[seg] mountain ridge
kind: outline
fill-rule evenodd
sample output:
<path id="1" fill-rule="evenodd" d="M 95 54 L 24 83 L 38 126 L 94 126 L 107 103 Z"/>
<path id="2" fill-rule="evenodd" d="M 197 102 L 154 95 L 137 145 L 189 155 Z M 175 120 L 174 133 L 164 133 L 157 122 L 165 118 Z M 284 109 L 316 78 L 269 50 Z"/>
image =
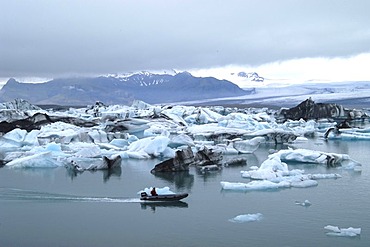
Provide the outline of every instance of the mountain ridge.
<path id="1" fill-rule="evenodd" d="M 173 103 L 178 101 L 207 99 L 217 97 L 225 97 L 246 95 L 252 93 L 252 90 L 244 90 L 231 82 L 226 80 L 220 80 L 213 77 L 196 77 L 187 72 L 176 73 L 175 75 L 165 74 L 154 74 L 147 72 L 129 75 L 125 77 L 111 76 L 87 77 L 63 78 L 55 79 L 42 83 L 21 83 L 12 78 L 6 83 L 0 91 L 0 102 L 10 101 L 16 98 L 22 98 L 34 104 L 56 104 L 81 105 L 92 104 L 98 100 L 107 104 L 129 104 L 134 100 L 142 100 L 151 104 L 168 103 Z"/>

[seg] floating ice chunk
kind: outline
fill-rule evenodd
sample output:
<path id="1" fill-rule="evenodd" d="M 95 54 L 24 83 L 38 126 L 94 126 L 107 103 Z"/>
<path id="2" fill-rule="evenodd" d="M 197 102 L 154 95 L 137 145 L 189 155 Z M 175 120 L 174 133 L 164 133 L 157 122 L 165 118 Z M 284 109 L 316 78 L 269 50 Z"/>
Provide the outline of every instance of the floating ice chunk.
<path id="1" fill-rule="evenodd" d="M 255 137 L 249 140 L 244 140 L 236 141 L 233 143 L 233 147 L 241 153 L 252 153 L 257 150 L 260 145 L 260 144 L 265 142 L 265 138 L 263 137 Z"/>
<path id="2" fill-rule="evenodd" d="M 343 177 L 339 174 L 308 174 L 307 176 L 311 179 L 317 180 L 318 179 L 334 179 Z"/>
<path id="3" fill-rule="evenodd" d="M 149 154 L 148 154 L 142 150 L 138 150 L 140 151 L 129 152 L 131 151 L 124 151 L 121 155 L 121 157 L 126 157 L 134 159 L 147 159 L 151 158 Z"/>
<path id="4" fill-rule="evenodd" d="M 188 126 L 188 130 L 191 134 L 192 135 L 196 137 L 202 137 L 204 141 L 207 137 L 214 135 L 221 135 L 223 134 L 240 136 L 248 132 L 242 129 L 232 128 L 223 127 L 218 125 L 219 124 L 212 123 L 211 124 L 193 125 L 189 127 Z"/>
<path id="5" fill-rule="evenodd" d="M 2 149 L 6 149 L 19 148 L 25 146 L 39 146 L 39 141 L 38 143 L 37 135 L 39 134 L 39 130 L 33 130 L 29 132 L 25 130 L 19 129 L 17 128 L 5 134 L 3 135 L 5 136 L 0 137 L 0 146 Z"/>
<path id="6" fill-rule="evenodd" d="M 239 215 L 231 219 L 229 219 L 230 222 L 237 223 L 252 222 L 256 221 L 260 221 L 263 217 L 264 216 L 260 213 L 255 213 L 257 214 L 249 214 Z"/>
<path id="7" fill-rule="evenodd" d="M 276 178 L 284 176 L 289 175 L 289 172 L 288 167 L 286 163 L 280 161 L 279 157 L 273 157 L 264 161 L 261 165 L 259 169 L 255 170 L 247 171 L 243 171 L 241 175 L 245 178 L 248 178 L 262 180 L 275 180 Z"/>
<path id="8" fill-rule="evenodd" d="M 190 146 L 194 146 L 194 143 L 191 137 L 185 134 L 180 134 L 170 138 L 171 139 L 169 145 L 170 146 L 176 148 L 180 146 L 186 145 Z"/>
<path id="9" fill-rule="evenodd" d="M 45 150 L 47 151 L 56 152 L 62 152 L 61 145 L 54 142 L 50 143 L 49 143 L 45 146 Z"/>
<path id="10" fill-rule="evenodd" d="M 95 129 L 93 130 L 89 132 L 88 131 L 88 135 L 94 140 L 94 143 L 107 143 L 108 141 L 107 134 L 106 132 L 102 130 L 97 130 Z"/>
<path id="11" fill-rule="evenodd" d="M 61 142 L 62 143 L 69 143 L 73 140 L 72 139 L 78 136 L 78 132 L 80 128 L 71 124 L 69 124 L 61 122 L 57 122 L 42 126 L 40 132 L 38 136 L 39 141 L 46 143 L 48 142 L 52 142 L 57 140 Z"/>
<path id="12" fill-rule="evenodd" d="M 354 237 L 361 234 L 361 228 L 355 228 L 351 227 L 347 228 L 340 228 L 337 226 L 328 225 L 323 228 L 332 232 L 327 232 L 326 234 L 330 236 L 339 236 L 350 237 Z"/>
<path id="13" fill-rule="evenodd" d="M 176 128 L 174 127 L 178 126 L 173 123 L 168 121 L 160 121 L 156 122 L 152 122 L 147 124 L 150 126 L 148 129 L 144 130 L 144 137 L 146 137 L 160 135 L 169 137 L 170 136 L 170 132 L 168 131 L 172 128 Z"/>
<path id="14" fill-rule="evenodd" d="M 129 141 L 127 139 L 123 139 L 119 138 L 121 139 L 115 138 L 117 139 L 113 139 L 110 143 L 112 145 L 119 148 L 124 148 L 128 146 L 129 145 Z"/>
<path id="15" fill-rule="evenodd" d="M 348 141 L 359 140 L 370 140 L 370 128 L 362 129 L 352 128 L 346 129 L 342 129 L 338 130 L 338 129 L 334 127 L 330 127 L 332 128 L 327 129 L 326 134 L 327 139 L 339 139 Z"/>
<path id="16" fill-rule="evenodd" d="M 314 180 L 308 179 L 306 180 L 302 180 L 292 181 L 291 183 L 291 187 L 300 188 L 304 188 L 313 187 L 318 185 L 318 182 Z"/>
<path id="17" fill-rule="evenodd" d="M 283 188 L 287 188 L 291 186 L 289 182 L 284 181 L 277 183 L 265 180 L 260 180 L 262 181 L 252 181 L 248 183 L 233 182 L 229 182 L 221 181 L 220 183 L 222 187 L 222 189 L 227 190 L 251 191 L 254 190 L 265 190 Z"/>
<path id="18" fill-rule="evenodd" d="M 153 137 L 149 137 L 141 139 L 138 140 L 130 144 L 127 151 L 130 157 L 135 155 L 137 159 L 141 156 L 144 157 L 144 156 L 148 157 L 153 156 L 157 157 L 161 155 L 164 152 L 168 153 L 167 146 L 171 140 L 167 137 L 163 136 L 157 136 Z M 136 155 L 134 154 L 137 153 Z"/>
<path id="19" fill-rule="evenodd" d="M 359 169 L 358 167 L 362 165 L 351 158 L 346 154 L 328 153 L 317 151 L 305 149 L 288 149 L 286 150 L 280 150 L 279 152 L 269 155 L 269 159 L 273 157 L 278 156 L 281 160 L 286 162 L 291 161 L 310 163 L 321 164 L 325 164 L 329 167 L 341 166 L 345 169 Z"/>
<path id="20" fill-rule="evenodd" d="M 295 201 L 295 204 L 301 206 L 308 207 L 312 205 L 310 201 L 308 200 L 306 200 L 302 202 L 298 201 Z"/>
<path id="21" fill-rule="evenodd" d="M 301 143 L 308 142 L 308 138 L 299 136 L 292 142 L 295 143 Z"/>
<path id="22" fill-rule="evenodd" d="M 55 167 L 62 166 L 62 163 L 57 161 L 58 160 L 53 159 L 51 152 L 43 152 L 35 154 L 29 156 L 23 157 L 13 160 L 6 164 L 6 166 L 14 168 L 51 168 Z"/>
<path id="23" fill-rule="evenodd" d="M 229 143 L 228 145 L 224 144 L 217 144 L 214 149 L 219 151 L 220 152 L 225 155 L 235 155 L 239 154 L 239 151 L 234 148 L 233 143 Z"/>
<path id="24" fill-rule="evenodd" d="M 78 171 L 91 170 L 97 170 L 110 169 L 121 166 L 121 161 L 122 159 L 120 155 L 114 155 L 109 158 L 106 156 L 101 157 L 103 158 L 96 158 L 84 157 L 76 159 L 69 159 L 69 163 L 65 165 L 68 168 L 73 169 Z"/>
<path id="25" fill-rule="evenodd" d="M 75 153 L 75 156 L 78 157 L 100 157 L 101 155 L 101 151 L 99 147 L 94 145 L 89 147 L 83 148 Z"/>
<path id="26" fill-rule="evenodd" d="M 4 135 L 3 138 L 9 141 L 14 141 L 12 142 L 20 143 L 24 140 L 26 135 L 27 135 L 27 131 L 23 129 L 16 128 L 9 132 Z"/>

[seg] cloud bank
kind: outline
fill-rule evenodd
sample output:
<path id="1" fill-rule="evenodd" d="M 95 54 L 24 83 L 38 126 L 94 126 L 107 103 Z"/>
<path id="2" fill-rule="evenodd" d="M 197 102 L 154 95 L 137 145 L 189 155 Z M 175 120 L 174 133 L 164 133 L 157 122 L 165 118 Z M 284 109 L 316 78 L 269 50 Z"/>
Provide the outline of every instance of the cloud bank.
<path id="1" fill-rule="evenodd" d="M 370 52 L 370 17 L 368 13 L 370 2 L 361 0 L 348 1 L 342 0 L 335 1 L 271 0 L 264 1 L 254 0 L 232 0 L 228 1 L 214 0 L 161 0 L 121 1 L 117 0 L 99 1 L 84 0 L 42 1 L 0 0 L 2 8 L 0 31 L 0 77 L 56 77 L 74 75 L 91 75 L 137 71 L 142 70 L 167 70 L 172 69 L 191 70 L 233 66 L 241 66 L 253 68 L 262 68 L 267 64 L 274 64 L 308 58 L 343 59 Z"/>

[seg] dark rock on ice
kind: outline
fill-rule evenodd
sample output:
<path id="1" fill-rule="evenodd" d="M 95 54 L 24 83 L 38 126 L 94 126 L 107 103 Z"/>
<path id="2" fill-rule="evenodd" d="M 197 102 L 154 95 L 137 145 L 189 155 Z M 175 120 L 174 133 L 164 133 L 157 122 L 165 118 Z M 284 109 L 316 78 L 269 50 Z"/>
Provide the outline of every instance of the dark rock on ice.
<path id="1" fill-rule="evenodd" d="M 186 149 L 176 151 L 175 156 L 175 157 L 164 161 L 156 165 L 151 171 L 151 173 L 162 172 L 172 172 L 185 171 L 189 170 L 189 166 L 194 162 L 194 155 L 192 149 L 189 147 Z"/>
<path id="2" fill-rule="evenodd" d="M 281 109 L 280 113 L 285 119 L 285 120 L 289 119 L 296 120 L 303 119 L 307 120 L 311 119 L 334 118 L 347 118 L 350 114 L 351 111 L 338 104 L 324 103 L 315 103 L 310 97 L 296 106 L 288 109 Z"/>
<path id="3" fill-rule="evenodd" d="M 63 122 L 71 124 L 76 126 L 83 127 L 92 127 L 97 125 L 97 123 L 73 117 L 66 117 L 50 116 L 44 113 L 37 113 L 33 115 L 33 116 L 13 121 L 4 121 L 0 122 L 0 133 L 6 133 L 16 128 L 23 129 L 29 132 L 30 131 L 36 129 L 40 129 L 41 126 L 56 122 Z"/>
<path id="4" fill-rule="evenodd" d="M 215 151 L 204 146 L 203 149 L 199 150 L 195 155 L 195 162 L 196 166 L 202 166 L 217 165 L 221 165 L 221 162 L 223 157 L 221 153 L 222 152 Z"/>

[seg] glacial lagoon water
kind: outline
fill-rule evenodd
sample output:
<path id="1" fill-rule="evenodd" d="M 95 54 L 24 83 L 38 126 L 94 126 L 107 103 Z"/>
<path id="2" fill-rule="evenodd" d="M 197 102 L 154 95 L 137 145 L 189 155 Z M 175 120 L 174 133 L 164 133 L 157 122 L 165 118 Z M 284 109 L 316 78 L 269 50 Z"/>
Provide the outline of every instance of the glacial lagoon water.
<path id="1" fill-rule="evenodd" d="M 149 172 L 159 160 L 124 160 L 120 170 L 109 173 L 101 171 L 71 174 L 64 167 L 49 169 L 10 169 L 6 167 L 0 168 L 0 246 L 105 246 L 227 246 L 370 246 L 370 199 L 369 195 L 370 181 L 370 141 L 325 141 L 319 138 L 296 146 L 321 151 L 348 154 L 354 159 L 362 164 L 362 171 L 345 170 L 310 164 L 289 164 L 289 168 L 303 169 L 308 173 L 339 173 L 343 178 L 319 180 L 317 187 L 244 192 L 222 191 L 220 181 L 239 182 L 250 182 L 240 177 L 240 171 L 248 169 L 253 165 L 259 166 L 267 157 L 274 145 L 263 145 L 253 154 L 243 155 L 248 158 L 247 166 L 225 167 L 221 171 L 203 174 L 192 168 L 187 173 L 154 175 Z M 178 203 L 164 204 L 142 204 L 138 199 L 137 192 L 149 186 L 163 187 L 168 186 L 172 191 L 189 193 L 189 197 Z M 362 229 L 361 235 L 354 237 L 336 237 L 326 235 L 328 231 L 323 228 L 328 225 L 332 225 L 344 228 L 357 227 Z M 259 221 L 235 223 L 229 220 L 243 214 L 262 214 Z M 308 207 L 299 206 L 294 202 L 308 200 L 313 204 Z"/>

